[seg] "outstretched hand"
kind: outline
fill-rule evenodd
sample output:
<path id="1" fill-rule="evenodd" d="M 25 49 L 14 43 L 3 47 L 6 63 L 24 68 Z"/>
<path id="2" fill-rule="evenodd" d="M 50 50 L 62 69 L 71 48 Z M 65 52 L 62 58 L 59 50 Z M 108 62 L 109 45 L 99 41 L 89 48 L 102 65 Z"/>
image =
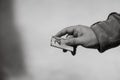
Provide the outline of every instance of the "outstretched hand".
<path id="1" fill-rule="evenodd" d="M 74 37 L 70 38 L 66 38 L 66 40 L 64 41 L 66 45 L 73 46 L 79 46 L 80 45 L 87 48 L 98 48 L 98 41 L 95 34 L 91 28 L 83 25 L 75 25 L 77 26 L 72 26 L 65 28 L 58 32 L 55 36 L 57 37 L 61 37 L 67 34 L 67 35 L 71 35 Z"/>

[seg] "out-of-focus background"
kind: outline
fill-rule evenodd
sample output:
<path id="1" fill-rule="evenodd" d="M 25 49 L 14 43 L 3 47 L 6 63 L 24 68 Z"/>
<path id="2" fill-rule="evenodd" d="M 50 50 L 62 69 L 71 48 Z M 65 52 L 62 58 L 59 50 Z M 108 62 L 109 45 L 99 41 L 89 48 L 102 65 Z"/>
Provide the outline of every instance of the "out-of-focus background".
<path id="1" fill-rule="evenodd" d="M 77 55 L 72 57 L 71 53 L 67 52 L 68 53 L 63 53 L 61 49 L 54 48 L 50 46 L 50 42 L 51 36 L 55 35 L 57 32 L 66 27 L 80 24 L 89 26 L 98 21 L 102 21 L 106 19 L 108 15 L 112 12 L 120 12 L 120 1 L 118 0 L 66 0 L 13 0 L 13 2 L 14 22 L 21 36 L 24 52 L 24 59 L 28 73 L 31 75 L 33 80 L 119 80 L 120 78 L 120 47 L 115 48 L 107 51 L 101 54 L 97 50 L 87 49 L 80 46 L 77 50 Z"/>

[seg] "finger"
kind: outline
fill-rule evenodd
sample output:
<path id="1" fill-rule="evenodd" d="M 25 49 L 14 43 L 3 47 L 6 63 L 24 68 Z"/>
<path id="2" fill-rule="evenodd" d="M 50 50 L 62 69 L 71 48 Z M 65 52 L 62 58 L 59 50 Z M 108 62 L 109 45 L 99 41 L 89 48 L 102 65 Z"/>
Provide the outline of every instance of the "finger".
<path id="1" fill-rule="evenodd" d="M 73 36 L 71 35 L 67 35 L 66 38 L 67 39 L 73 38 Z M 67 52 L 67 50 L 65 49 L 63 49 L 63 52 Z"/>
<path id="2" fill-rule="evenodd" d="M 77 48 L 77 46 L 72 47 L 74 48 L 73 52 L 70 53 L 74 56 L 75 56 Z"/>
<path id="3" fill-rule="evenodd" d="M 72 38 L 64 40 L 64 44 L 71 46 L 74 46 L 83 45 L 83 41 L 84 43 L 83 39 L 77 38 Z"/>
<path id="4" fill-rule="evenodd" d="M 74 38 L 74 36 L 72 35 L 68 35 L 67 34 L 66 39 Z"/>
<path id="5" fill-rule="evenodd" d="M 74 30 L 74 28 L 72 27 L 69 27 L 65 28 L 58 32 L 55 36 L 58 37 L 65 36 L 63 35 L 69 34 L 73 34 Z"/>
<path id="6" fill-rule="evenodd" d="M 67 50 L 65 49 L 63 49 L 63 52 L 67 52 Z"/>

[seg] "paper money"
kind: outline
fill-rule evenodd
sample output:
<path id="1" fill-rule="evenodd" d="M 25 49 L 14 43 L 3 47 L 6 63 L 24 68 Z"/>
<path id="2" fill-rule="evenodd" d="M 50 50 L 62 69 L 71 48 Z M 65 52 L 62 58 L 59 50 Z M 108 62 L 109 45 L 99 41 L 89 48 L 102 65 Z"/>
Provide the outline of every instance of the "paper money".
<path id="1" fill-rule="evenodd" d="M 73 52 L 74 51 L 72 46 L 69 46 L 64 43 L 64 40 L 66 39 L 62 38 L 53 36 L 51 39 L 51 46 L 55 47 L 69 51 Z"/>
<path id="2" fill-rule="evenodd" d="M 77 46 L 70 46 L 66 45 L 64 41 L 65 39 L 66 38 L 62 38 L 53 36 L 51 39 L 51 46 L 54 47 L 61 49 L 63 49 L 65 51 L 70 51 L 73 56 L 77 53 L 76 52 Z"/>

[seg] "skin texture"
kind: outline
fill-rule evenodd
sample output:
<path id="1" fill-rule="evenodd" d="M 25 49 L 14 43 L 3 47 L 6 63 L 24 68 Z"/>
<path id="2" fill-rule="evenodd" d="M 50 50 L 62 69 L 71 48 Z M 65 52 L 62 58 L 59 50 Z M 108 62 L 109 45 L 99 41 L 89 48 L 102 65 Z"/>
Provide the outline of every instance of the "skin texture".
<path id="1" fill-rule="evenodd" d="M 91 28 L 83 25 L 77 25 L 73 26 L 67 27 L 58 32 L 55 36 L 57 37 L 61 37 L 67 34 L 68 35 L 74 36 L 70 38 L 66 38 L 65 43 L 66 45 L 73 46 L 79 46 L 80 45 L 87 48 L 92 48 L 97 49 L 98 47 L 98 41 L 95 34 Z"/>

